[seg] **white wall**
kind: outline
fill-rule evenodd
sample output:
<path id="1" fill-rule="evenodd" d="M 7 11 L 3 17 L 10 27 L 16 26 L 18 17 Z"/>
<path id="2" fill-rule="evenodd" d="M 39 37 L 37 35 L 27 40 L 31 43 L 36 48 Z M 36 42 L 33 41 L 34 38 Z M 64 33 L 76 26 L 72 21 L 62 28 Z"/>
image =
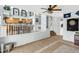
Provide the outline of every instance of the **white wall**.
<path id="1" fill-rule="evenodd" d="M 62 34 L 60 32 L 61 27 L 60 26 L 60 20 L 62 19 L 62 15 L 63 15 L 61 11 L 57 11 L 55 12 L 54 12 L 50 15 L 53 17 L 53 21 L 52 21 L 49 19 L 49 24 L 51 24 L 51 22 L 52 22 L 52 26 L 51 26 L 50 30 L 54 30 L 57 34 L 58 35 Z M 48 5 L 11 5 L 14 7 L 27 10 L 32 11 L 38 14 L 38 13 L 42 14 L 42 12 L 46 11 L 40 8 L 48 8 Z M 46 15 L 45 17 L 43 13 L 42 18 L 43 20 L 41 21 L 44 21 L 44 23 L 41 24 L 43 25 L 42 28 L 44 30 L 46 30 L 45 26 L 45 21 L 47 21 L 45 19 Z M 58 9 L 60 7 L 59 5 Z M 49 15 L 46 13 L 45 13 L 45 14 Z"/>
<path id="2" fill-rule="evenodd" d="M 66 13 L 70 13 L 70 11 L 72 15 L 71 18 L 79 18 L 79 16 L 75 15 L 76 11 L 79 11 L 79 5 L 65 5 L 61 6 L 63 14 Z M 67 31 L 67 19 L 69 18 L 63 18 L 63 25 L 64 23 L 63 30 L 63 39 L 69 41 L 74 42 L 74 36 L 75 32 L 71 31 Z"/>
<path id="3" fill-rule="evenodd" d="M 47 27 L 46 29 L 46 15 L 41 15 L 41 29 L 42 31 L 46 31 Z"/>
<path id="4" fill-rule="evenodd" d="M 0 26 L 2 22 L 1 16 L 0 17 Z"/>
<path id="5" fill-rule="evenodd" d="M 67 19 L 64 19 L 64 21 L 63 26 L 64 24 L 63 33 L 63 39 L 69 41 L 74 42 L 74 36 L 75 32 L 71 31 L 67 31 Z"/>
<path id="6" fill-rule="evenodd" d="M 3 25 L 3 7 L 4 6 L 0 5 L 0 25 Z"/>
<path id="7" fill-rule="evenodd" d="M 48 38 L 50 35 L 49 31 L 46 31 L 42 32 L 36 32 L 23 34 L 15 35 L 8 36 L 3 39 L 7 41 L 4 42 L 15 42 L 16 43 L 15 47 L 18 46 L 22 45 L 35 41 L 46 38 Z"/>
<path id="8" fill-rule="evenodd" d="M 63 17 L 63 15 L 61 11 L 56 12 L 52 13 L 52 20 L 49 19 L 49 23 L 51 27 L 50 26 L 50 31 L 54 31 L 57 35 L 61 35 L 61 30 L 62 32 L 61 25 L 61 20 Z M 52 27 L 51 25 L 52 22 Z"/>
<path id="9" fill-rule="evenodd" d="M 59 7 L 62 8 L 62 12 L 61 13 L 63 13 L 62 15 L 65 13 L 71 12 L 72 13 L 72 17 L 71 18 L 74 18 L 74 17 L 76 18 L 79 17 L 79 16 L 75 15 L 75 12 L 79 10 L 79 6 L 78 5 L 62 5 Z M 63 38 L 65 40 L 74 42 L 74 34 L 75 34 L 75 32 L 70 32 L 70 31 L 67 31 L 67 25 L 66 25 L 66 21 L 68 20 L 63 18 L 63 24 L 65 25 L 63 26 Z M 44 10 L 41 10 L 41 6 L 42 8 L 44 7 L 47 8 L 48 6 L 46 5 L 46 6 L 41 5 L 39 6 L 39 5 L 34 5 L 32 6 L 32 5 L 23 6 L 21 5 L 21 6 L 18 6 L 16 5 L 17 8 L 25 8 L 26 10 L 30 10 L 37 13 L 42 13 Z M 54 27 L 52 28 L 52 30 L 55 29 L 57 33 L 59 33 L 59 31 L 61 31 L 61 30 L 59 30 L 60 28 L 58 26 L 56 26 L 56 23 L 54 24 Z M 57 17 L 59 17 L 60 16 L 60 19 L 62 19 L 62 16 L 60 16 L 60 14 L 59 15 L 57 15 L 58 13 L 53 15 L 53 16 L 56 16 L 56 18 L 54 18 L 55 22 L 56 22 L 56 20 L 58 20 L 58 18 Z M 15 6 L 14 6 L 15 7 Z M 57 19 L 56 18 L 57 18 Z M 58 22 L 58 21 L 57 21 Z M 57 23 L 58 24 L 58 23 Z"/>
<path id="10" fill-rule="evenodd" d="M 46 19 L 45 16 L 46 15 L 42 16 L 42 22 L 41 20 L 42 24 L 42 30 L 44 31 L 35 32 L 23 34 L 15 35 L 11 35 L 10 37 L 10 35 L 3 38 L 5 40 L 3 41 L 7 43 L 8 42 L 15 42 L 16 44 L 16 46 L 24 45 L 24 44 L 32 42 L 38 40 L 42 39 L 47 38 L 51 35 L 50 34 L 48 30 L 46 30 L 46 21 L 45 23 Z M 41 5 L 35 5 L 37 6 L 31 5 L 24 5 L 26 6 L 22 5 L 11 5 L 14 7 L 21 9 L 29 10 L 34 12 L 38 14 L 39 13 L 41 13 L 45 10 L 41 10 L 41 7 L 48 7 L 44 5 L 45 6 Z M 33 19 L 35 22 L 34 16 Z M 34 22 L 33 23 L 34 25 Z M 1 40 L 1 39 L 0 38 L 0 40 Z"/>
<path id="11" fill-rule="evenodd" d="M 61 29 L 60 22 L 61 18 L 56 18 L 58 17 L 54 18 L 53 19 L 53 31 L 55 31 L 57 35 L 60 35 L 60 30 L 61 32 L 60 27 Z"/>
<path id="12" fill-rule="evenodd" d="M 34 12 L 38 14 L 42 14 L 42 12 L 46 11 L 40 8 L 48 8 L 48 5 L 11 5 L 11 6 L 22 9 L 28 10 Z"/>
<path id="13" fill-rule="evenodd" d="M 1 4 L 0 6 L 0 16 L 2 16 L 3 12 L 3 8 Z"/>

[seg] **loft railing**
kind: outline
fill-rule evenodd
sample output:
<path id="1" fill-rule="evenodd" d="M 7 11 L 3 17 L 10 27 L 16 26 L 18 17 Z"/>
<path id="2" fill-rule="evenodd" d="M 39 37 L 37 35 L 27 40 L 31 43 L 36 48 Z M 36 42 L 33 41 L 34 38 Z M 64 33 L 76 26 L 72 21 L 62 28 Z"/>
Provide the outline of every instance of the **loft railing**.
<path id="1" fill-rule="evenodd" d="M 33 30 L 33 26 L 28 24 L 8 24 L 4 26 L 0 26 L 0 37 L 8 36 L 9 35 L 13 35 L 20 34 L 29 33 Z"/>
<path id="2" fill-rule="evenodd" d="M 33 26 L 29 25 L 30 26 L 23 24 L 8 24 L 6 29 L 7 33 L 7 35 L 12 35 L 19 34 L 28 33 L 32 31 L 33 30 Z"/>

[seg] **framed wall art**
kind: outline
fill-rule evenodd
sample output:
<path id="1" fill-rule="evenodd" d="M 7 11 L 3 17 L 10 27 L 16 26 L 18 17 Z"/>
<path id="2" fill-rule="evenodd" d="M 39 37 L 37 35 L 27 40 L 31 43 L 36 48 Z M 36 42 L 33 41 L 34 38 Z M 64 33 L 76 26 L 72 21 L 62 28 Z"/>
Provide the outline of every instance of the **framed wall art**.
<path id="1" fill-rule="evenodd" d="M 33 16 L 34 14 L 34 12 L 29 11 L 29 16 Z"/>
<path id="2" fill-rule="evenodd" d="M 17 8 L 13 8 L 13 15 L 18 16 L 20 15 L 20 10 Z"/>
<path id="3" fill-rule="evenodd" d="M 75 14 L 78 16 L 79 16 L 79 12 L 78 10 Z"/>
<path id="4" fill-rule="evenodd" d="M 36 16 L 35 21 L 35 22 L 37 25 L 41 25 L 41 16 Z"/>
<path id="5" fill-rule="evenodd" d="M 27 15 L 27 14 L 26 10 L 21 10 L 21 16 L 22 16 L 26 17 Z"/>
<path id="6" fill-rule="evenodd" d="M 71 13 L 66 13 L 68 14 L 64 14 L 64 18 L 67 18 L 71 17 Z"/>

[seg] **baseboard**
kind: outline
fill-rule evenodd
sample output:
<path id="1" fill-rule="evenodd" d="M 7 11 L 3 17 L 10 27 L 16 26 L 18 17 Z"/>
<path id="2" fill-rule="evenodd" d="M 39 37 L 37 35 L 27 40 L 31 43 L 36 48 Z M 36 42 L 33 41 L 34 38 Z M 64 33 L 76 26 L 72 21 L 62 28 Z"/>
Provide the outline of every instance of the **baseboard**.
<path id="1" fill-rule="evenodd" d="M 79 48 L 79 46 L 75 45 L 74 42 L 66 41 L 67 40 L 62 40 L 62 43 L 75 48 Z"/>

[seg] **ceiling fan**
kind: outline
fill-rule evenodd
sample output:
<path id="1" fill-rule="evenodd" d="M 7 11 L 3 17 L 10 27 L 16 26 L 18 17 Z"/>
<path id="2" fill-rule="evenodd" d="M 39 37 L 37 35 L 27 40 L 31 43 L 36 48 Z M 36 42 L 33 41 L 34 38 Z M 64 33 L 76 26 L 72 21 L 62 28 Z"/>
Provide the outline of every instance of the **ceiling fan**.
<path id="1" fill-rule="evenodd" d="M 49 6 L 48 8 L 40 8 L 45 10 L 47 10 L 42 13 L 48 12 L 46 13 L 53 13 L 53 11 L 61 11 L 61 9 L 59 9 L 55 8 L 59 5 L 52 5 L 54 6 L 50 5 Z"/>

